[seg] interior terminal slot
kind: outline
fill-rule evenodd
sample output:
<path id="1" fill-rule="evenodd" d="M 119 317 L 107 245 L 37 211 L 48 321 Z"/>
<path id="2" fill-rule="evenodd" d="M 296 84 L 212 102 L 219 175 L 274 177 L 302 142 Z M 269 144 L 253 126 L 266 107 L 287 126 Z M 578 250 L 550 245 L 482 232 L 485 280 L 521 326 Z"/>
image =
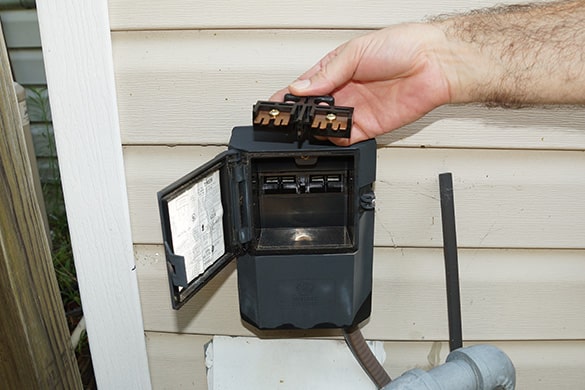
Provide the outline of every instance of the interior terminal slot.
<path id="1" fill-rule="evenodd" d="M 261 177 L 262 189 L 262 194 L 294 194 L 313 193 L 344 192 L 345 185 L 345 176 L 342 172 L 335 174 L 320 174 L 316 175 L 308 174 L 288 174 L 283 176 L 279 175 L 266 175 Z"/>
<path id="2" fill-rule="evenodd" d="M 354 204 L 348 200 L 355 195 L 351 178 L 353 173 L 353 156 L 305 156 L 301 158 L 292 156 L 288 158 L 257 158 L 252 161 L 252 178 L 255 220 L 253 249 L 260 251 L 285 250 L 350 250 L 354 243 Z"/>

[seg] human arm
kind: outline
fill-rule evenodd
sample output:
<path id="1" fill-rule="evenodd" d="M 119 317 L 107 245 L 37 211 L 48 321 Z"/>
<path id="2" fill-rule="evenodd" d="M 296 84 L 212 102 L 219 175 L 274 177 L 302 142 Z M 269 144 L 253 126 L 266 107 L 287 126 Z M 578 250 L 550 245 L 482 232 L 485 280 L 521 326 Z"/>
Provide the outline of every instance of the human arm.
<path id="1" fill-rule="evenodd" d="M 461 57 L 464 61 L 455 63 L 456 74 L 450 77 L 453 91 L 452 103 L 484 102 L 513 107 L 538 104 L 585 104 L 585 44 L 585 0 L 555 2 L 496 7 L 458 17 L 438 19 L 433 23 L 444 31 L 454 53 L 464 53 Z"/>
<path id="2" fill-rule="evenodd" d="M 281 100 L 284 91 L 300 95 L 315 95 L 332 94 L 336 99 L 336 104 L 355 107 L 354 124 L 351 140 L 332 140 L 342 145 L 372 138 L 416 120 L 433 109 L 443 104 L 479 102 L 508 106 L 540 104 L 585 104 L 585 23 L 585 0 L 492 8 L 457 16 L 437 18 L 427 23 L 403 24 L 386 28 L 352 40 L 335 49 L 288 87 L 273 96 L 274 100 Z"/>

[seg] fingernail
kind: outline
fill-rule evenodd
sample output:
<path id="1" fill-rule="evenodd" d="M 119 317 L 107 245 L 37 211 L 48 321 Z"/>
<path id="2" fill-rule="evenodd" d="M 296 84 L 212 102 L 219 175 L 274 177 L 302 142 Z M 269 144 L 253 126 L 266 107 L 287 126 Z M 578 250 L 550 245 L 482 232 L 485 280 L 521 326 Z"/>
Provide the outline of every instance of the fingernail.
<path id="1" fill-rule="evenodd" d="M 303 90 L 309 88 L 311 81 L 308 79 L 304 79 L 306 80 L 298 80 L 292 83 L 290 86 L 291 87 L 298 90 Z"/>

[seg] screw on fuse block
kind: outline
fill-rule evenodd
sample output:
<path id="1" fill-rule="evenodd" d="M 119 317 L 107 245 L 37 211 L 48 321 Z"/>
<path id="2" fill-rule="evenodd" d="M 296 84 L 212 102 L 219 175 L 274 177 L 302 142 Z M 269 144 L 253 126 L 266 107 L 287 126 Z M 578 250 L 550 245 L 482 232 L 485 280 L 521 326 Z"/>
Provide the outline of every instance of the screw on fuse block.
<path id="1" fill-rule="evenodd" d="M 329 130 L 335 132 L 343 131 L 347 130 L 349 118 L 347 116 L 337 115 L 333 113 L 320 113 L 318 112 L 315 116 L 314 120 L 311 124 L 311 129 L 325 130 Z"/>
<path id="2" fill-rule="evenodd" d="M 254 126 L 268 127 L 269 126 L 280 127 L 284 127 L 288 126 L 291 118 L 290 112 L 283 111 L 276 108 L 272 108 L 270 106 L 266 107 L 260 107 L 253 119 Z"/>

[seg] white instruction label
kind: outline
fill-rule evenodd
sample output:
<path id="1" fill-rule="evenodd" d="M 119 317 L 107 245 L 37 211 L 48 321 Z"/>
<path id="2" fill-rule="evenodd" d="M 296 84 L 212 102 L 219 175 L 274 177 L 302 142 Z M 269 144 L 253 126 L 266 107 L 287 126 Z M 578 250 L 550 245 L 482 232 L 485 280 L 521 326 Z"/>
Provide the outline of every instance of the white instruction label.
<path id="1" fill-rule="evenodd" d="M 220 171 L 216 171 L 195 183 L 180 195 L 168 202 L 168 208 L 174 254 L 184 256 L 187 279 L 189 283 L 202 273 L 225 253 L 223 225 L 223 210 L 221 202 Z"/>

